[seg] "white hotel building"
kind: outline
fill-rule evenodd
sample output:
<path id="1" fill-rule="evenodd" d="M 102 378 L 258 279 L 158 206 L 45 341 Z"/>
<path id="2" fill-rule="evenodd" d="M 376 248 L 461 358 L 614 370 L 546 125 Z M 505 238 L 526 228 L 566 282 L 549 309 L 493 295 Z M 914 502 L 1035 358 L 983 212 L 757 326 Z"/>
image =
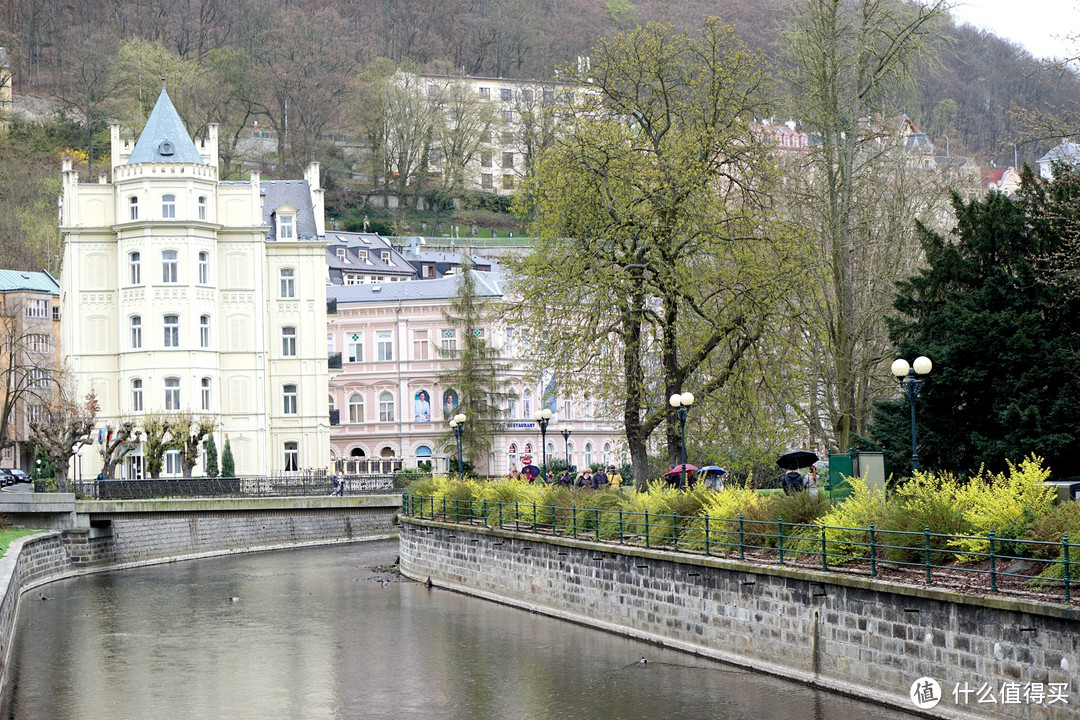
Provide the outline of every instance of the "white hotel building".
<path id="1" fill-rule="evenodd" d="M 64 251 L 61 279 L 61 347 L 81 396 L 93 388 L 100 404 L 98 427 L 155 411 L 186 411 L 215 418 L 219 457 L 228 438 L 238 474 L 263 474 L 327 468 L 330 449 L 326 340 L 326 245 L 318 164 L 311 165 L 302 181 L 261 182 L 257 172 L 248 181 L 219 182 L 216 125 L 197 143 L 191 139 L 164 89 L 137 143 L 121 138 L 119 125 L 112 126 L 111 177 L 102 174 L 96 183 L 82 184 L 68 160 L 64 165 L 60 228 Z M 82 477 L 94 477 L 101 467 L 97 452 L 83 451 Z M 124 461 L 120 476 L 139 477 L 143 466 L 138 451 Z M 178 458 L 166 456 L 165 475 L 179 474 Z"/>

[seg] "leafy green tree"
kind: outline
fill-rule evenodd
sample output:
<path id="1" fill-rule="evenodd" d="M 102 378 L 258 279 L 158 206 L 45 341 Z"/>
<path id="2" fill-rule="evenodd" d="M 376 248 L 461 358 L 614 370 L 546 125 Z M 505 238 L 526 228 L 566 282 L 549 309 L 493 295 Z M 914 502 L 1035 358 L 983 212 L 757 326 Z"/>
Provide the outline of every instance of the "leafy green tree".
<path id="1" fill-rule="evenodd" d="M 624 427 L 638 487 L 649 479 L 647 443 L 655 429 L 664 425 L 667 460 L 678 463 L 681 447 L 679 425 L 667 400 L 671 394 L 693 389 L 704 402 L 737 388 L 736 378 L 781 364 L 787 353 L 783 335 L 775 330 L 788 301 L 805 279 L 788 233 L 770 221 L 768 197 L 775 179 L 768 143 L 751 127 L 753 118 L 767 113 L 765 69 L 761 59 L 749 53 L 732 30 L 713 18 L 695 35 L 655 23 L 598 43 L 588 67 L 578 67 L 576 105 L 565 132 L 542 156 L 518 198 L 517 211 L 529 216 L 537 249 L 515 265 L 511 294 L 522 298 L 512 309 L 514 323 L 536 329 L 532 354 L 542 367 L 565 369 L 565 377 L 613 409 Z M 752 404 L 727 415 L 732 424 L 754 414 L 774 387 L 761 381 Z"/>
<path id="2" fill-rule="evenodd" d="M 1069 476 L 1080 475 L 1075 464 L 1075 449 L 1080 441 L 1080 376 L 1075 369 L 1080 353 L 1080 295 L 1063 290 L 1075 276 L 1076 261 L 1062 258 L 1061 251 L 1076 241 L 1080 227 L 1080 172 L 1058 165 L 1053 182 L 1045 183 L 1025 173 L 1018 202 L 993 192 L 986 199 L 964 202 L 958 194 L 953 196 L 958 222 L 954 238 L 923 230 L 923 246 L 928 266 L 900 284 L 895 306 L 902 315 L 890 321 L 890 333 L 900 357 L 929 356 L 935 365 L 918 398 L 919 456 L 929 468 L 974 474 L 983 464 L 992 472 L 1005 471 L 1008 462 L 1033 453 L 1045 459 L 1052 470 Z M 907 414 L 907 402 L 895 405 L 895 412 Z"/>
<path id="3" fill-rule="evenodd" d="M 34 467 L 31 469 L 34 474 L 34 479 L 51 478 L 56 475 L 48 455 L 40 445 L 36 445 L 34 455 Z"/>
<path id="4" fill-rule="evenodd" d="M 483 274 L 472 271 L 468 257 L 463 255 L 457 296 L 443 316 L 454 330 L 456 344 L 448 348 L 439 346 L 440 355 L 453 361 L 440 377 L 441 386 L 457 393 L 459 403 L 454 412 L 465 414 L 467 418 L 462 431 L 463 455 L 474 462 L 491 451 L 493 435 L 498 429 L 510 396 L 507 375 L 510 366 L 502 357 L 501 350 L 492 343 L 489 333 L 496 317 L 490 298 L 497 294 L 489 285 L 478 281 Z M 443 439 L 444 447 L 456 452 L 456 436 L 449 430 Z M 456 459 L 451 466 L 456 468 Z"/>
<path id="5" fill-rule="evenodd" d="M 207 438 L 204 447 L 206 456 L 205 461 L 205 473 L 206 477 L 215 478 L 219 476 L 219 470 L 218 455 L 216 445 L 213 434 L 210 434 Z"/>
<path id="6" fill-rule="evenodd" d="M 157 479 L 160 475 L 164 462 L 165 453 L 172 448 L 173 417 L 160 411 L 153 411 L 145 415 L 142 422 L 142 428 L 144 436 L 143 451 L 145 472 L 153 479 Z"/>
<path id="7" fill-rule="evenodd" d="M 222 477 L 231 478 L 236 476 L 235 465 L 229 440 L 226 438 L 225 444 L 222 456 L 221 471 Z"/>
<path id="8" fill-rule="evenodd" d="M 216 426 L 216 422 L 212 417 L 204 416 L 196 418 L 191 412 L 187 411 L 176 414 L 172 422 L 171 447 L 179 451 L 180 462 L 183 477 L 190 478 L 194 467 L 198 461 L 200 448 L 204 437 L 212 433 Z"/>
<path id="9" fill-rule="evenodd" d="M 812 164 L 801 175 L 810 180 L 810 193 L 798 202 L 809 218 L 805 224 L 817 239 L 815 269 L 822 285 L 808 308 L 815 357 L 823 361 L 811 369 L 819 385 L 811 395 L 825 394 L 823 411 L 829 415 L 831 442 L 846 451 L 852 432 L 864 432 L 872 407 L 874 379 L 883 374 L 881 365 L 886 346 L 881 319 L 891 301 L 889 283 L 911 269 L 895 266 L 914 257 L 915 239 L 887 231 L 877 232 L 884 227 L 907 228 L 918 215 L 909 207 L 885 217 L 881 211 L 890 209 L 889 199 L 873 196 L 888 187 L 908 187 L 892 173 L 908 161 L 888 146 L 897 129 L 886 119 L 896 115 L 902 94 L 914 87 L 918 63 L 928 61 L 939 29 L 949 16 L 947 0 L 913 3 L 896 0 L 797 0 L 784 38 L 797 110 L 807 130 L 821 139 L 808 155 Z M 903 200 L 906 194 L 894 194 L 892 199 Z"/>

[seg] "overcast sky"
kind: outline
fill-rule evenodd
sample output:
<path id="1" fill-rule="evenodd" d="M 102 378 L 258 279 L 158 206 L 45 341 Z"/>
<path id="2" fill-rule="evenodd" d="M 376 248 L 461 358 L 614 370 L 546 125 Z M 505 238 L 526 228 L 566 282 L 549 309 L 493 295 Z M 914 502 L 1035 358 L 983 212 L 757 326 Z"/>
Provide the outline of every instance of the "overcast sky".
<path id="1" fill-rule="evenodd" d="M 1024 47 L 1037 57 L 1073 57 L 1080 54 L 1080 0 L 957 0 L 953 13 L 958 24 L 967 23 L 990 31 L 999 36 L 1010 40 Z"/>

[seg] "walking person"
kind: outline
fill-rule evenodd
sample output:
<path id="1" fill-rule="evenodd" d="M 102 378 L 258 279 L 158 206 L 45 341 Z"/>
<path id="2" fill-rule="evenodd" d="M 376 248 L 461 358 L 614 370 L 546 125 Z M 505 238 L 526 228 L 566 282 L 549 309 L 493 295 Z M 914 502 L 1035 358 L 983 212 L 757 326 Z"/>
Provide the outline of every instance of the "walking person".
<path id="1" fill-rule="evenodd" d="M 339 470 L 334 479 L 334 491 L 332 494 L 339 496 L 343 496 L 345 483 L 343 470 Z"/>

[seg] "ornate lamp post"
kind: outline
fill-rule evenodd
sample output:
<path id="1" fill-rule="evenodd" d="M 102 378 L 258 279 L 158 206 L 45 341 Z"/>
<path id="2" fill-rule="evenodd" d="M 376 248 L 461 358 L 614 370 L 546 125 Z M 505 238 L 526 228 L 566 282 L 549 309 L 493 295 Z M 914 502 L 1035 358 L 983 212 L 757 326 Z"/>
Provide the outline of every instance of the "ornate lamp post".
<path id="1" fill-rule="evenodd" d="M 562 427 L 561 432 L 564 439 L 565 457 L 566 470 L 568 474 L 570 471 L 569 451 L 568 440 L 572 432 L 572 427 L 568 425 Z"/>
<path id="2" fill-rule="evenodd" d="M 546 409 L 536 411 L 533 416 L 534 420 L 538 423 L 541 431 L 542 461 L 542 471 L 541 476 L 542 480 L 546 482 L 546 431 L 550 420 L 553 414 L 550 409 Z"/>
<path id="3" fill-rule="evenodd" d="M 924 382 L 916 376 L 927 375 L 932 369 L 932 362 L 927 356 L 919 356 L 910 367 L 905 359 L 898 359 L 894 361 L 891 367 L 892 374 L 896 377 L 902 391 L 908 399 L 910 405 L 911 421 L 912 456 L 912 470 L 919 470 L 916 436 L 916 399 Z"/>
<path id="4" fill-rule="evenodd" d="M 459 477 L 463 476 L 463 448 L 462 441 L 463 425 L 467 418 L 465 414 L 459 413 L 450 420 L 449 425 L 455 433 L 457 446 L 457 457 L 458 473 Z"/>
<path id="5" fill-rule="evenodd" d="M 669 404 L 676 409 L 676 415 L 680 423 L 681 443 L 681 461 L 682 459 L 680 482 L 680 487 L 684 488 L 686 483 L 686 464 L 685 423 L 688 412 L 688 408 L 693 405 L 695 399 L 693 393 L 689 392 L 672 394 L 669 399 Z"/>

